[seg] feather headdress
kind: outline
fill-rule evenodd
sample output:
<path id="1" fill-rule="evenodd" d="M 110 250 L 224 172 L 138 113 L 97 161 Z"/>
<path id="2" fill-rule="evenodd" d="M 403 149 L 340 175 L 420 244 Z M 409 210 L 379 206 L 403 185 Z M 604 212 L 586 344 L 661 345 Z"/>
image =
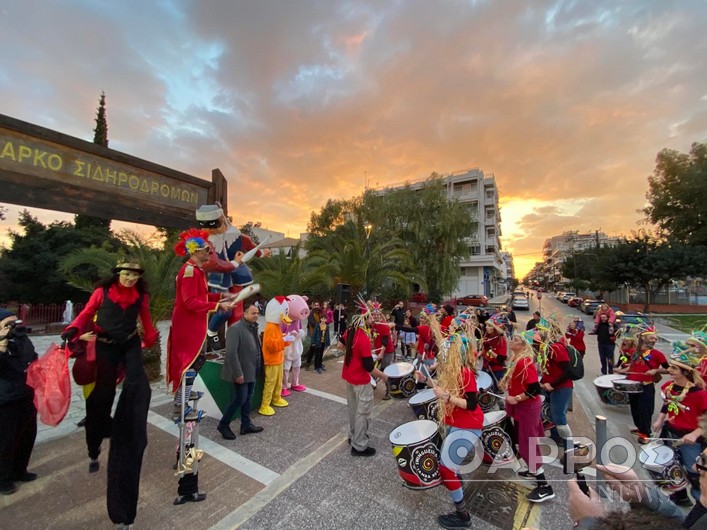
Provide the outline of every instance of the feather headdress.
<path id="1" fill-rule="evenodd" d="M 190 255 L 199 250 L 210 246 L 209 239 L 209 232 L 202 229 L 192 228 L 183 232 L 179 235 L 179 239 L 175 245 L 174 248 L 176 254 L 182 256 Z"/>

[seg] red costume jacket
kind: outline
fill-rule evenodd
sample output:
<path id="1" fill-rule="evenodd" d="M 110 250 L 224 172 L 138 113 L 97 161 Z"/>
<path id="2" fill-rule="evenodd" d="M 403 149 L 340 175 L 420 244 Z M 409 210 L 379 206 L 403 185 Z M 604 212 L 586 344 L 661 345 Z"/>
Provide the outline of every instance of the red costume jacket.
<path id="1" fill-rule="evenodd" d="M 208 313 L 216 310 L 220 299 L 220 294 L 208 292 L 206 273 L 189 259 L 179 271 L 176 281 L 176 294 L 171 327 L 167 347 L 168 352 L 167 365 L 167 382 L 172 384 L 172 388 L 175 392 L 180 384 L 183 375 L 200 353 L 206 337 L 208 318 Z"/>

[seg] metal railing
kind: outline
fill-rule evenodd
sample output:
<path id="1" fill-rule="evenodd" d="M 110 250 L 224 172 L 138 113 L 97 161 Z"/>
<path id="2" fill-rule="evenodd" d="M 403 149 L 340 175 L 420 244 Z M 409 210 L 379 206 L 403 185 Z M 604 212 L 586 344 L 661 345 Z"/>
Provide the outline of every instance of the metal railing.
<path id="1" fill-rule="evenodd" d="M 25 325 L 30 326 L 38 326 L 53 323 L 60 323 L 64 322 L 64 313 L 66 309 L 66 304 L 16 304 L 0 304 L 0 308 L 9 309 L 15 312 Z M 71 319 L 75 318 L 78 313 L 83 309 L 84 304 L 78 303 L 73 305 L 73 309 Z"/>

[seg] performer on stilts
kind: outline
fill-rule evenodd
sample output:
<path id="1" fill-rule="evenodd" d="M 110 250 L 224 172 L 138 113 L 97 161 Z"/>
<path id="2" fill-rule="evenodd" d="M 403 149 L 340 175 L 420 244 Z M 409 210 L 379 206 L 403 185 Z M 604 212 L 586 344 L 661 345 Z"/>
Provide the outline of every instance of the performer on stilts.
<path id="1" fill-rule="evenodd" d="M 208 263 L 213 250 L 208 240 L 209 234 L 205 230 L 191 229 L 181 233 L 174 251 L 179 255 L 186 255 L 190 257 L 177 274 L 175 301 L 168 343 L 167 380 L 175 394 L 173 417 L 180 427 L 177 473 L 180 477 L 177 497 L 173 504 L 203 501 L 207 495 L 198 491 L 198 463 L 201 453 L 198 449 L 198 428 L 202 413 L 194 407 L 187 407 L 188 402 L 196 403 L 201 396 L 191 390 L 198 371 L 205 362 L 203 351 L 209 314 L 216 311 L 229 311 L 233 306 L 233 301 L 217 293 L 208 293 L 206 274 L 202 268 Z"/>

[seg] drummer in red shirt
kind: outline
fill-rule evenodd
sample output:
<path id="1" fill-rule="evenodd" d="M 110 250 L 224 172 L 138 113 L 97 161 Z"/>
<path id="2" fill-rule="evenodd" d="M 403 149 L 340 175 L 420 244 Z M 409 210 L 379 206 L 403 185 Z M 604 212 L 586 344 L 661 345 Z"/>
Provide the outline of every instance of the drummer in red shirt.
<path id="1" fill-rule="evenodd" d="M 538 373 L 534 363 L 535 353 L 529 341 L 521 335 L 514 335 L 510 344 L 511 355 L 507 372 L 499 384 L 500 389 L 507 393 L 505 411 L 512 418 L 516 427 L 516 440 L 521 458 L 527 463 L 528 469 L 517 473 L 520 477 L 536 481 L 536 488 L 528 494 L 528 500 L 535 503 L 542 502 L 554 498 L 554 492 L 546 479 L 542 465 L 542 458 L 539 444 L 535 441 L 533 454 L 531 454 L 531 438 L 539 439 L 545 436 L 541 416 L 542 403 L 540 397 L 541 390 L 538 378 Z"/>
<path id="2" fill-rule="evenodd" d="M 675 352 L 670 356 L 668 373 L 672 380 L 665 383 L 661 388 L 664 398 L 664 404 L 656 421 L 653 425 L 653 432 L 660 432 L 660 438 L 673 438 L 682 442 L 675 448 L 680 454 L 684 470 L 692 486 L 691 491 L 694 499 L 700 499 L 699 476 L 693 469 L 692 465 L 702 450 L 703 431 L 699 424 L 699 419 L 707 410 L 707 393 L 704 389 L 705 383 L 696 370 L 701 359 L 688 351 Z M 680 505 L 691 505 L 686 489 L 671 495 L 671 500 Z"/>
<path id="3" fill-rule="evenodd" d="M 643 386 L 641 393 L 628 393 L 631 414 L 636 427 L 631 432 L 637 435 L 639 444 L 647 444 L 650 438 L 651 422 L 654 411 L 655 393 L 654 376 L 667 372 L 668 362 L 663 353 L 653 348 L 657 339 L 654 328 L 650 328 L 639 335 L 637 346 L 627 365 L 614 369 L 615 373 L 627 374 L 627 380 L 641 382 Z"/>
<path id="4" fill-rule="evenodd" d="M 508 344 L 505 335 L 505 329 L 495 318 L 489 318 L 485 324 L 485 332 L 482 339 L 483 364 L 484 370 L 492 375 L 496 384 L 504 377 L 506 368 L 506 361 L 508 353 Z"/>
<path id="5" fill-rule="evenodd" d="M 370 383 L 372 375 L 387 382 L 388 378 L 384 373 L 374 366 L 372 355 L 372 327 L 374 323 L 370 308 L 362 301 L 358 303 L 360 313 L 354 317 L 350 326 L 342 336 L 337 348 L 345 351 L 344 362 L 341 378 L 346 381 L 347 391 L 347 401 L 350 427 L 349 436 L 352 456 L 362 456 L 367 457 L 375 455 L 376 449 L 369 446 L 370 439 L 368 433 L 369 424 L 374 404 L 373 389 Z"/>
<path id="6" fill-rule="evenodd" d="M 374 302 L 370 305 L 373 319 L 374 343 L 373 347 L 376 354 L 380 356 L 379 370 L 383 371 L 392 363 L 395 350 L 395 342 L 392 338 L 391 333 L 391 328 L 395 325 L 385 321 L 381 309 L 380 303 Z M 382 399 L 387 400 L 391 400 L 390 391 L 390 383 L 386 379 L 386 393 Z"/>
<path id="7" fill-rule="evenodd" d="M 438 522 L 444 529 L 471 528 L 471 518 L 463 503 L 464 494 L 458 473 L 465 455 L 459 454 L 465 451 L 481 450 L 480 436 L 483 425 L 483 412 L 477 402 L 477 389 L 474 368 L 478 359 L 478 354 L 472 347 L 473 341 L 467 340 L 463 333 L 456 333 L 446 339 L 446 353 L 445 362 L 439 364 L 438 375 L 438 383 L 434 388 L 434 392 L 438 399 L 439 414 L 443 421 L 449 428 L 441 449 L 440 474 L 456 509 L 453 513 L 438 516 Z M 475 443 L 477 449 L 472 449 Z"/>
<path id="8" fill-rule="evenodd" d="M 540 343 L 540 354 L 543 361 L 541 388 L 547 392 L 547 396 L 550 403 L 551 418 L 555 425 L 551 430 L 551 437 L 557 444 L 563 444 L 566 439 L 572 436 L 566 417 L 568 408 L 572 398 L 573 390 L 573 382 L 571 378 L 571 368 L 569 354 L 563 341 L 565 340 L 560 329 L 557 325 L 549 323 L 549 328 L 539 330 L 536 334 Z"/>

